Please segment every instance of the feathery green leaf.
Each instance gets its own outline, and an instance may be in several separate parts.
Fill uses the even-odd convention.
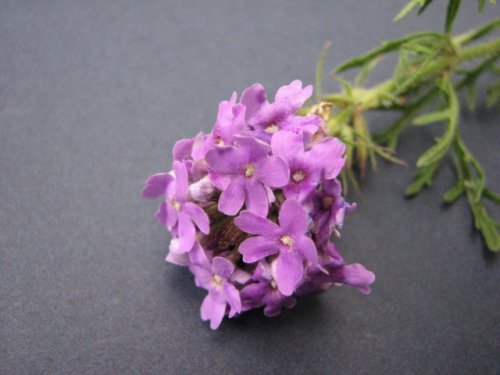
[[[402,19],[408,15],[414,7],[418,6],[423,7],[425,4],[425,0],[410,0],[399,12],[394,18],[392,22],[396,22]]]
[[[445,27],[445,31],[446,33],[450,33],[453,25],[453,23],[458,13],[459,7],[460,9],[461,0],[449,0],[447,11]]]

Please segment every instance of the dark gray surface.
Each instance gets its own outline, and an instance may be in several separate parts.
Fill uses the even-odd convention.
[[[251,312],[234,321],[225,321],[216,333],[198,318],[203,291],[196,289],[187,270],[163,262],[169,237],[153,218],[157,203],[140,200],[138,193],[146,176],[169,167],[171,148],[175,140],[212,127],[219,101],[255,82],[261,82],[271,91],[296,78],[312,83],[317,55],[325,40],[334,40],[329,65],[373,47],[382,39],[425,28],[441,30],[445,3],[433,6],[425,15],[394,24],[389,22],[404,1],[262,1],[243,4],[230,1],[180,1],[176,2],[130,1],[0,1],[0,2],[0,374],[104,373],[201,373],[234,374],[258,373],[391,374],[492,374],[500,372],[500,334],[499,259],[488,255],[479,236],[471,230],[470,212],[463,200],[447,210],[439,206],[440,196],[454,181],[450,169],[443,167],[433,188],[412,201],[405,201],[402,192],[412,176],[412,169],[382,164],[379,176],[373,176],[358,201],[359,209],[348,218],[340,248],[348,262],[362,262],[378,276],[372,295],[365,297],[353,289],[338,288],[318,297],[307,298],[279,318],[267,319]],[[500,188],[498,112],[480,110],[474,114],[463,112],[464,136],[487,170],[492,188]],[[400,156],[414,164],[417,155],[432,142],[432,133],[409,131],[402,139]],[[460,31],[500,14],[499,9],[487,6],[486,15],[476,15],[475,1],[466,1],[457,27]],[[388,120],[374,115],[373,124]],[[382,66],[379,78],[389,71]]]

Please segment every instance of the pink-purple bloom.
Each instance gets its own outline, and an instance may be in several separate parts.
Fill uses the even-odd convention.
[[[280,314],[283,308],[292,308],[297,302],[297,297],[307,294],[322,292],[334,285],[344,284],[354,286],[367,295],[375,275],[359,264],[346,265],[331,237],[338,237],[346,213],[355,208],[343,199],[341,185],[337,178],[345,162],[345,147],[340,140],[325,135],[323,119],[315,115],[301,116],[296,113],[312,94],[312,86],[302,87],[302,83],[297,80],[278,89],[273,102],[269,102],[263,85],[255,84],[245,90],[239,101],[235,92],[228,101],[221,101],[213,130],[208,134],[200,133],[193,138],[180,140],[174,145],[172,171],[155,174],[147,179],[142,195],[148,199],[162,198],[157,214],[158,221],[170,230],[172,236],[166,261],[188,267],[195,277],[196,285],[208,291],[200,309],[202,320],[209,320],[211,329],[217,329],[225,316],[231,318],[251,309],[262,308],[266,317]]]
[[[210,150],[205,157],[210,169],[218,175],[218,181],[226,178],[227,183],[221,187],[222,192],[218,204],[219,211],[227,215],[234,215],[238,213],[245,203],[246,209],[260,216],[267,216],[270,202],[274,197],[271,188],[281,188],[289,182],[289,168],[285,160],[276,156],[270,156],[270,149],[269,145],[252,137],[247,136],[235,138],[239,147],[227,147]]]
[[[276,281],[279,291],[286,296],[292,295],[298,285],[303,278],[304,270],[304,263],[317,264],[318,256],[316,247],[312,239],[307,234],[308,224],[308,214],[300,204],[295,199],[287,199],[281,206],[279,212],[279,224],[248,211],[244,211],[235,219],[235,223],[242,231],[256,236],[248,238],[240,244],[239,251],[243,256],[243,262],[252,263],[276,254]]]

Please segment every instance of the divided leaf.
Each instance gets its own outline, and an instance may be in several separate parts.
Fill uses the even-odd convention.
[[[416,174],[411,184],[406,188],[405,194],[410,197],[417,195],[425,187],[431,187],[433,177],[439,163],[435,162],[435,163],[428,165]]]
[[[445,110],[437,111],[428,113],[424,115],[418,116],[418,117],[414,119],[413,124],[414,125],[418,126],[427,125],[431,123],[441,122],[450,118],[452,114],[450,112],[450,108],[446,108]]]
[[[457,200],[461,195],[465,193],[465,190],[463,185],[460,181],[444,194],[443,198],[445,202],[450,204]]]
[[[489,250],[493,252],[500,252],[500,234],[498,228],[499,224],[492,219],[489,215],[484,204],[481,204],[476,206],[472,206],[476,229],[480,230],[482,235]]]
[[[418,12],[418,15],[422,14],[428,6],[433,0],[425,0],[424,4],[421,6]]]
[[[500,82],[497,82],[493,84],[487,89],[487,107],[490,108],[494,106],[495,104],[500,102]]]
[[[408,15],[414,7],[419,6],[420,6],[420,8],[424,7],[424,6],[427,1],[423,0],[410,0],[399,12],[394,18],[392,22],[396,22],[402,19]]]
[[[427,32],[419,32],[407,35],[401,38],[382,42],[380,46],[362,55],[360,55],[344,62],[337,67],[334,72],[339,73],[353,68],[360,67],[377,57],[394,51],[398,49],[405,43],[421,38],[428,38],[431,40],[439,40],[443,38],[443,35],[435,32],[425,31]]]
[[[449,0],[447,11],[445,27],[445,32],[450,33],[455,19],[459,9],[460,8],[461,0]]]
[[[426,115],[428,117],[422,119],[423,116],[420,117],[420,122],[424,122],[429,120],[429,118],[438,118],[442,121],[444,119],[448,120],[448,124],[444,134],[440,137],[436,139],[436,143],[432,146],[419,157],[416,164],[419,168],[427,166],[438,161],[446,155],[453,141],[457,130],[459,110],[458,102],[454,88],[448,77],[443,82],[441,88],[446,96],[447,96],[448,106],[446,110],[436,113],[436,112]]]

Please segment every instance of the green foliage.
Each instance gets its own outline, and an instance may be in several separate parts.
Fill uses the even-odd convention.
[[[467,95],[467,103],[470,110],[473,111],[476,106],[477,95],[476,90],[476,84],[479,77],[484,73],[488,71],[493,71],[495,61],[498,60],[499,56],[492,56],[481,63],[473,69],[461,69],[456,72],[464,76],[464,78],[457,84],[457,88],[460,89],[465,87]]]
[[[324,60],[325,60],[328,49],[331,47],[332,43],[331,41],[325,43],[321,51],[320,56],[317,63],[316,70],[315,85],[316,99],[318,102],[321,96],[322,88],[322,80],[323,74]]]
[[[441,111],[423,115],[427,118],[420,117],[415,120],[416,121],[427,123],[434,122],[433,119],[438,118],[438,122],[447,119],[448,125],[443,136],[436,139],[436,143],[422,154],[417,161],[416,165],[420,168],[425,167],[437,162],[445,156],[452,144],[457,129],[459,110],[458,102],[454,88],[448,77],[447,77],[441,88],[447,97],[447,108]]]
[[[486,2],[486,0],[478,0],[478,9],[480,13],[482,13],[484,9]],[[490,2],[493,6],[494,5],[496,4],[496,0],[490,0]]]
[[[495,20],[488,22],[473,30],[455,38],[456,43],[459,44],[464,45],[475,41],[493,32],[500,27],[500,19],[495,19]]]
[[[431,40],[434,38],[442,39],[442,35],[438,33],[426,31],[407,35],[407,36],[397,39],[383,42],[381,46],[370,51],[365,54],[351,59],[343,63],[335,69],[334,73],[337,74],[353,68],[361,67],[370,62],[374,59],[381,56],[397,50],[405,43],[421,39],[426,39]]]
[[[449,0],[447,11],[445,27],[445,31],[446,33],[450,33],[452,28],[453,23],[458,13],[459,7],[460,9],[461,0]]]
[[[400,11],[395,17],[392,22],[396,22],[402,19],[408,15],[411,11],[411,10],[417,6],[419,6],[421,10],[426,8],[425,7],[433,0],[410,0]]]
[[[425,187],[431,187],[433,177],[436,170],[439,164],[436,162],[428,165],[424,167],[421,171],[417,173],[414,179],[410,185],[406,188],[405,194],[410,197],[417,195]]]
[[[485,4],[486,4],[486,0],[479,0],[477,1],[478,3],[478,9],[481,14],[484,10]]]
[[[461,194],[465,193],[474,218],[474,222],[475,228],[481,232],[487,246],[492,252],[500,252],[500,223],[492,219],[487,210],[484,199],[489,199],[498,204],[500,203],[500,197],[485,187],[486,177],[483,170],[478,162],[466,147],[460,138],[456,136],[455,147],[455,161],[457,172],[457,186],[456,190],[461,190]],[[446,197],[451,202],[454,194],[448,192]],[[456,192],[455,195],[460,195]]]
[[[496,103],[499,103],[500,99],[500,82],[496,82],[489,87],[487,91],[487,107],[489,108],[493,107]]]
[[[416,127],[431,126],[444,126],[444,131],[427,150],[421,154],[416,163],[418,171],[406,191],[407,196],[416,196],[425,188],[431,186],[436,172],[448,155],[454,155],[457,181],[443,196],[445,203],[451,204],[464,195],[467,199],[474,219],[475,228],[480,231],[488,248],[492,251],[500,251],[500,224],[491,218],[484,203],[486,199],[500,206],[500,196],[486,187],[486,175],[476,158],[469,151],[461,138],[459,118],[460,112],[459,91],[465,91],[468,106],[472,111],[477,103],[477,81],[486,74],[495,77],[500,75],[500,38],[492,39],[492,35],[500,28],[500,19],[493,20],[470,31],[456,36],[450,35],[460,8],[461,0],[448,0],[444,33],[426,31],[413,33],[396,39],[383,42],[379,47],[342,63],[334,70],[335,78],[343,89],[339,92],[323,94],[318,100],[327,102],[331,107],[331,116],[328,122],[329,134],[340,137],[347,146],[347,164],[341,175],[342,183],[347,190],[348,184],[358,188],[364,177],[367,162],[375,169],[378,157],[401,164],[405,163],[394,156],[400,135],[410,124]],[[395,53],[399,54],[391,78],[371,87],[361,87],[373,69],[386,55]],[[373,134],[366,120],[366,112],[371,110],[395,111],[399,115],[394,122],[377,134]],[[414,9],[420,14],[431,4],[433,0],[410,0],[395,17],[395,21],[402,19]],[[493,80],[488,88],[486,104],[492,106],[500,103],[500,82]],[[352,83],[338,76],[338,74],[356,68],[360,71]],[[324,56],[322,51],[317,71],[317,81],[321,80]],[[478,0],[479,11],[484,9],[486,1]],[[481,40],[486,36],[490,38],[486,41]]]

